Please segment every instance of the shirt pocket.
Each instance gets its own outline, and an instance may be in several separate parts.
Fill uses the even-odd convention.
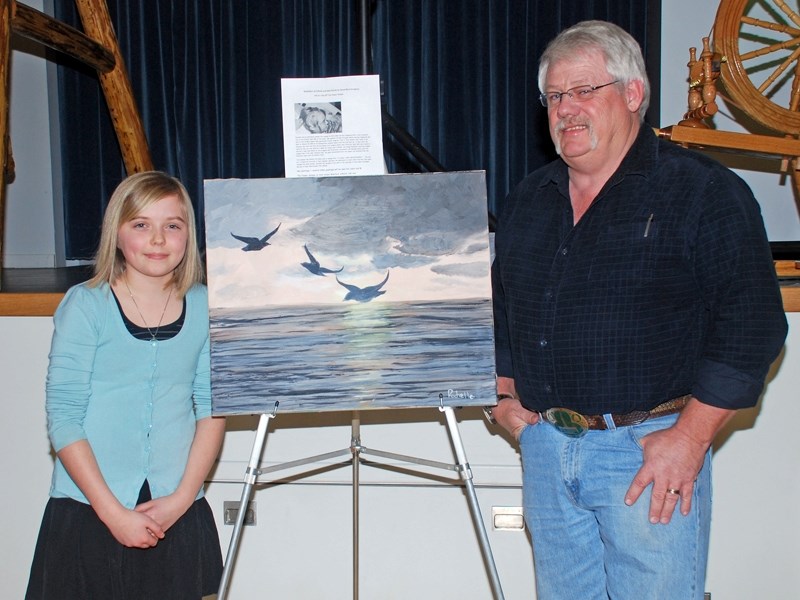
[[[648,216],[640,220],[610,224],[599,234],[593,248],[589,278],[591,283],[622,292],[651,283],[655,276],[661,227],[655,218]]]

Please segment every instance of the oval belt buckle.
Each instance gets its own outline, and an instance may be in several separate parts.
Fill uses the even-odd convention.
[[[585,417],[581,414],[566,408],[550,408],[544,412],[545,419],[559,430],[563,434],[569,437],[576,438],[584,436],[589,428],[588,422]]]

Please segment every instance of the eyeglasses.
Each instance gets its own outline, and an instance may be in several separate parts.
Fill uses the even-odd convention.
[[[579,102],[584,102],[593,98],[597,90],[614,84],[619,82],[619,80],[615,80],[605,84],[595,86],[587,85],[577,86],[563,92],[546,92],[539,95],[540,101],[543,107],[554,106],[558,106],[565,95],[572,100]]]

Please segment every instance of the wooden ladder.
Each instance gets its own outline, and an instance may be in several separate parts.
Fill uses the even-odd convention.
[[[80,31],[30,7],[12,0],[0,0],[0,156],[3,162],[0,172],[0,273],[2,269],[3,244],[4,238],[6,185],[14,179],[14,167],[9,132],[9,90],[11,39],[12,33],[20,35],[65,54],[96,70],[108,106],[126,170],[130,174],[153,169],[152,161],[136,103],[105,0],[75,0],[85,33]]]

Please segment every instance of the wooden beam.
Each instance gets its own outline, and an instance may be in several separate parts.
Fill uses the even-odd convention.
[[[141,120],[123,58],[121,54],[105,0],[75,0],[85,33],[113,52],[115,59],[115,67],[111,72],[99,74],[100,83],[103,90],[120,146],[122,157],[128,174],[153,170],[153,165]]]
[[[730,149],[772,155],[795,157],[800,156],[800,140],[793,138],[721,131],[703,128],[688,127],[679,125],[675,125],[661,129],[656,129],[657,134],[679,144]]]
[[[784,310],[786,312],[800,312],[800,287],[781,286],[781,288]]]
[[[778,277],[790,277],[800,279],[800,260],[776,260],[774,263]]]
[[[124,164],[128,175],[154,169],[142,123],[105,0],[75,0],[85,33],[60,22],[45,14],[13,0],[0,0],[0,162],[0,272],[2,265],[6,187],[13,175],[13,161],[10,151],[9,124],[9,90],[11,39],[12,32],[26,37],[74,58],[98,71],[98,75],[119,144]]]
[[[87,36],[82,32],[44,13],[20,3],[16,3],[16,8],[12,23],[13,32],[56,50],[103,73],[113,70],[116,62],[113,52]]]
[[[0,316],[52,316],[64,296],[63,292],[55,293],[0,293]]]
[[[39,292],[35,293],[0,293],[0,317],[9,316],[52,316],[63,297],[63,292],[44,293]],[[800,312],[800,286],[785,285],[780,287],[785,312]]]

